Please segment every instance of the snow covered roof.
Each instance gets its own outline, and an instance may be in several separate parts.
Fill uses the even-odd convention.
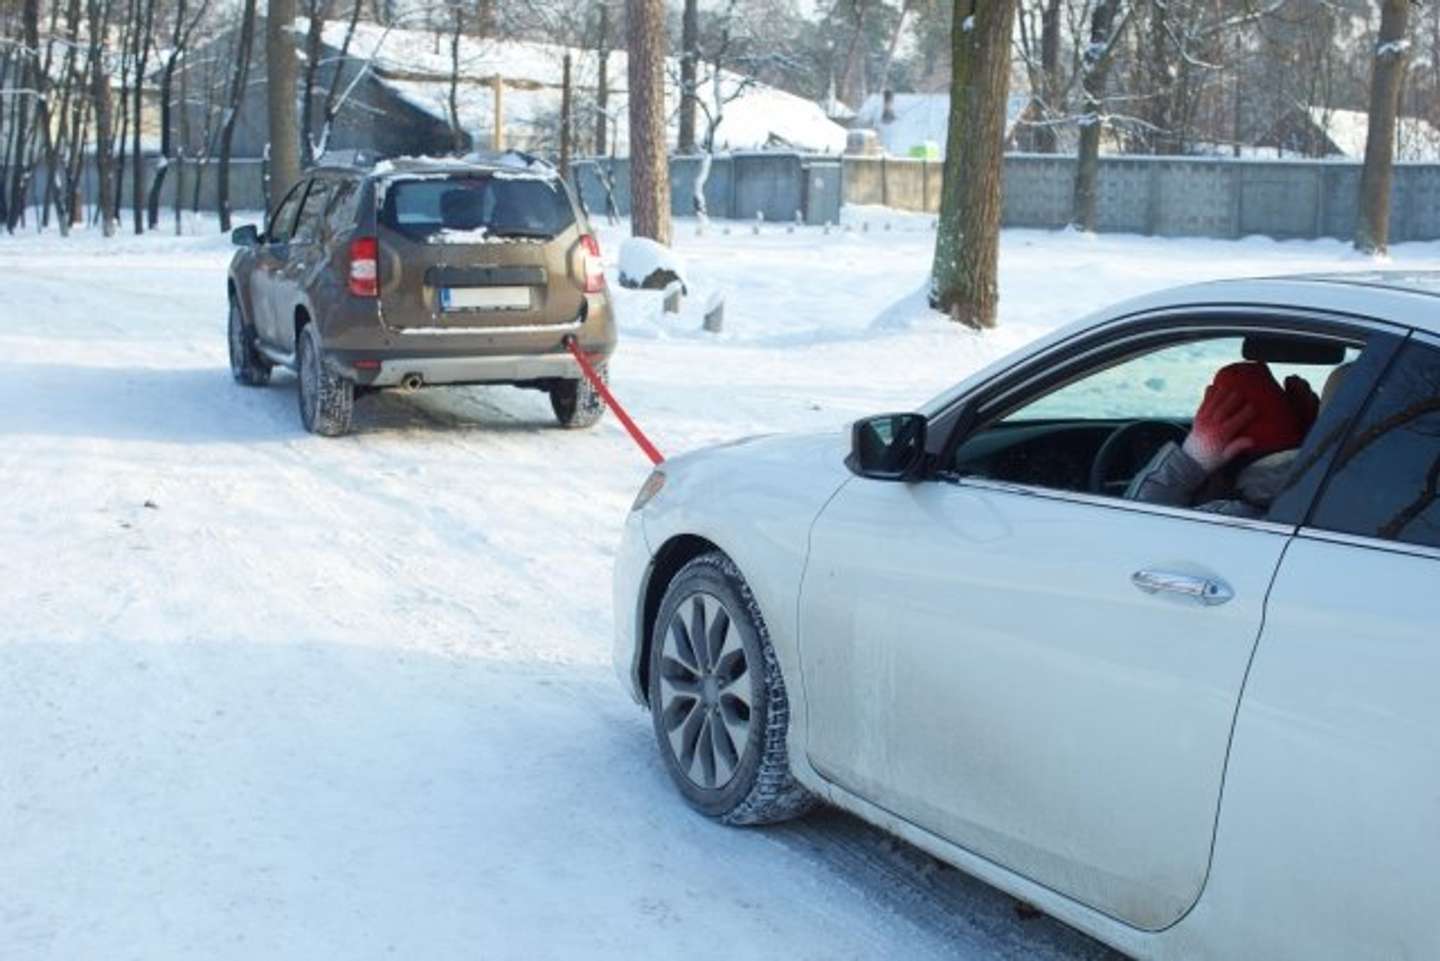
[[[594,118],[581,115],[597,86],[598,56],[593,50],[530,41],[496,40],[461,36],[458,55],[460,80],[455,93],[460,124],[480,142],[487,142],[494,123],[494,77],[503,79],[502,109],[509,142],[527,142],[553,126],[561,105],[563,58],[568,51],[572,60],[572,84],[577,96],[575,122],[583,132],[594,128]],[[828,118],[820,104],[724,70],[719,83],[722,121],[716,131],[715,145],[718,150],[742,150],[787,145],[806,150],[838,153],[844,149],[846,130]],[[359,23],[350,46],[350,57],[372,61],[376,78],[416,108],[445,121],[449,116],[450,38],[427,30],[391,29],[374,23]],[[616,150],[623,154],[629,148],[626,97],[627,57],[623,50],[610,53],[607,72],[610,95],[607,105]],[[671,58],[666,73],[668,113],[672,145],[678,138],[678,60]],[[348,23],[327,22],[322,36],[326,45],[338,51],[343,42]],[[716,95],[714,79],[702,64],[699,97],[714,111]],[[707,111],[701,109],[696,124],[703,130]]]
[[[933,143],[943,157],[947,139],[950,97],[948,93],[895,93],[892,105],[893,120],[886,121],[884,117],[884,97],[880,94],[872,94],[863,102],[852,123],[851,127],[875,129],[887,153],[902,156]],[[1029,93],[1012,93],[1007,101],[1006,122],[1006,136],[1010,133],[1030,102]]]
[[[1312,106],[1304,109],[1312,124],[1326,135],[1343,156],[1355,159],[1363,158],[1368,131],[1369,114],[1365,111],[1333,109]],[[1416,117],[1401,117],[1397,119],[1396,140],[1396,160],[1433,160],[1440,149],[1440,131],[1427,121]]]

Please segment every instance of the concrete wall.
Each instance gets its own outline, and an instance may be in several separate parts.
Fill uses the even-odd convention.
[[[1354,229],[1360,168],[1359,163],[1319,161],[1249,161],[1218,158],[1168,158],[1114,156],[1101,158],[1099,172],[1098,229],[1156,235],[1228,238],[1259,234],[1280,238],[1351,237]],[[1013,154],[1005,157],[1003,222],[1007,226],[1055,228],[1069,223],[1076,158],[1069,156]],[[941,176],[939,163],[907,159],[846,157],[844,201],[859,204],[879,204],[916,211],[939,211]],[[1440,239],[1440,165],[1402,164],[1395,167],[1390,241]]]
[[[793,222],[798,214],[804,222],[815,224],[837,221],[842,200],[842,179],[839,158],[782,153],[740,153],[713,157],[705,188],[707,211],[712,218],[753,220],[758,213],[771,222]],[[605,185],[607,176],[612,184],[615,212],[623,216],[629,211],[629,158],[578,160],[572,165],[573,179],[589,212],[600,217],[609,209]],[[672,214],[689,217],[695,213],[695,187],[703,161],[701,157],[675,157],[670,160]]]
[[[183,184],[182,205],[187,212],[191,210],[197,184],[199,188],[199,212],[217,213],[218,162],[172,161],[161,191],[161,222],[168,222],[174,209],[175,191],[182,181],[178,175],[183,168]],[[231,159],[229,194],[231,211],[259,211],[267,208],[264,162],[257,159]],[[79,204],[87,210],[98,201],[98,178],[93,163],[87,163],[82,171],[79,187]],[[129,228],[131,213],[131,167],[127,157],[121,200],[122,228]],[[30,183],[26,207],[37,208],[43,200],[46,172],[43,167],[37,170]],[[144,163],[144,187],[147,198],[157,158],[147,156]],[[33,209],[27,211],[27,218],[38,212]]]

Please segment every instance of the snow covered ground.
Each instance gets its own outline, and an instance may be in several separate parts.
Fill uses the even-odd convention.
[[[96,238],[0,237],[0,959],[613,958],[1062,959],[1110,957],[1103,949],[1052,921],[1019,919],[1010,900],[837,813],[766,831],[723,829],[687,812],[664,778],[644,715],[627,701],[610,671],[610,567],[622,517],[648,466],[611,418],[589,433],[554,430],[544,396],[497,387],[369,398],[358,410],[356,436],[325,441],[300,432],[291,377],[259,391],[234,385],[225,366],[223,268],[230,251],[219,237]],[[612,369],[615,389],[665,452],[752,433],[838,425],[866,411],[909,408],[988,359],[1089,309],[1142,290],[1213,276],[1368,266],[1335,242],[1186,242],[1014,231],[1003,239],[1001,328],[979,337],[930,317],[920,297],[932,239],[929,218],[852,209],[845,230],[713,224],[703,238],[692,221],[676,225],[692,293],[680,317],[660,315],[657,294],[620,292],[623,340]],[[1393,254],[1400,267],[1440,267],[1440,245],[1402,245]],[[726,297],[726,332],[700,333],[700,309],[716,294]],[[601,243],[613,259],[623,233],[605,228]]]

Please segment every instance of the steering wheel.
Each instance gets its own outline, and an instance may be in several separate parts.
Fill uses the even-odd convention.
[[[1149,419],[1141,419],[1119,426],[1108,436],[1099,449],[1092,463],[1089,481],[1089,491],[1098,494],[1107,494],[1106,486],[1111,482],[1115,469],[1126,457],[1133,461],[1136,450],[1144,450],[1147,458],[1152,456],[1167,440],[1182,444],[1187,434],[1186,428],[1172,421]]]

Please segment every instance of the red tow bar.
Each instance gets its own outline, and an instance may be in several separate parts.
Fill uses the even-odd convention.
[[[563,343],[576,360],[586,378],[613,411],[630,436],[655,466],[659,465],[664,459],[662,455],[635,423],[610,391],[581,349],[576,338],[572,335],[567,335]]]

